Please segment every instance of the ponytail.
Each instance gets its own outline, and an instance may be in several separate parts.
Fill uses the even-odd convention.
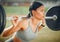
[[[30,12],[27,16],[27,18],[30,18],[32,15]]]

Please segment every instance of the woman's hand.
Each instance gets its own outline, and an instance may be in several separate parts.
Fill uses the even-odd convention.
[[[45,15],[43,15],[42,20],[42,26],[45,25]]]
[[[13,26],[16,26],[18,21],[18,16],[13,16],[13,17],[12,21],[11,19]]]

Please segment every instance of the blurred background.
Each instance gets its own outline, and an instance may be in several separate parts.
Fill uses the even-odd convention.
[[[26,16],[29,12],[29,8],[32,2],[34,1],[38,1],[44,4],[45,8],[45,14],[47,12],[49,8],[54,7],[52,6],[60,5],[60,0],[0,0],[0,4],[2,4],[5,10],[6,14],[6,16],[9,16],[7,17],[15,15],[20,16]],[[60,31],[56,31],[50,30],[47,26],[45,27],[44,28],[40,30],[41,31],[36,34],[38,34],[36,38],[30,42],[60,42]],[[0,42],[4,42],[6,40],[12,36],[8,37],[1,37],[0,35]],[[10,23],[12,22],[7,20],[6,25],[5,29],[6,28],[8,27],[13,23]]]

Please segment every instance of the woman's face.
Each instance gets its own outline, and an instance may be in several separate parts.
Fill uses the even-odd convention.
[[[41,6],[35,10],[34,9],[34,13],[33,16],[39,19],[42,19],[44,16],[44,6],[43,5]]]

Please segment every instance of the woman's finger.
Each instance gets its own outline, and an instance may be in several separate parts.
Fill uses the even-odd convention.
[[[15,26],[17,22],[18,18],[18,16],[13,16],[13,19],[11,20],[13,25]]]
[[[18,20],[18,16],[13,16],[13,20],[17,21]]]

